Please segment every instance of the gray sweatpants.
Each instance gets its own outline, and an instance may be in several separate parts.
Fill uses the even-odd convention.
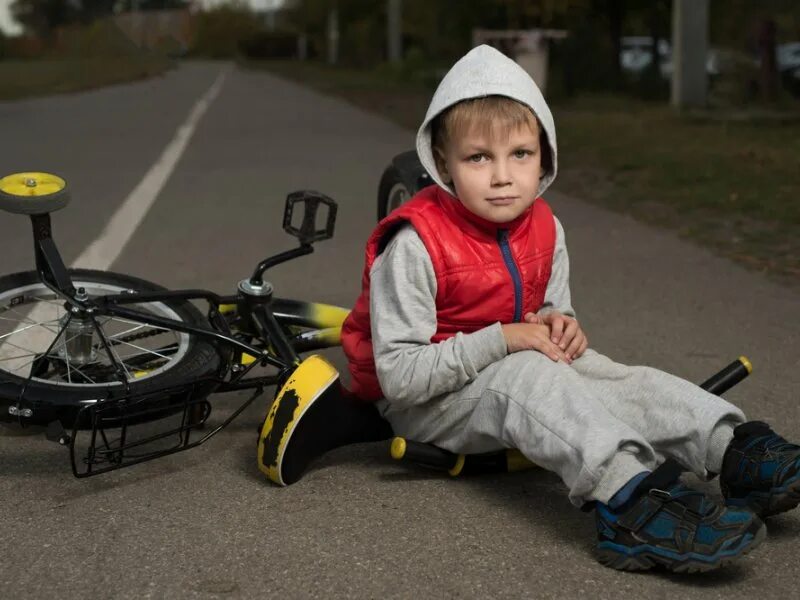
[[[510,354],[481,370],[475,379],[456,392],[445,394],[413,407],[381,402],[379,408],[398,435],[461,453],[478,453],[514,447],[535,463],[558,474],[567,485],[571,502],[577,506],[591,500],[606,502],[632,477],[643,470],[651,470],[670,456],[702,478],[708,470],[718,472],[734,426],[746,420],[739,408],[687,381],[653,368],[618,364],[591,349],[571,364],[557,363],[537,351],[526,351]]]
[[[570,500],[578,506],[591,499],[606,503],[630,478],[644,470],[651,470],[670,456],[701,477],[708,471],[718,472],[734,426],[744,421],[744,415],[735,406],[687,381],[652,368],[620,365],[590,349],[570,365],[556,362],[536,351],[508,353],[500,322],[436,343],[429,343],[437,328],[437,282],[431,259],[416,232],[409,225],[397,233],[371,267],[370,305],[374,354],[380,383],[387,399],[378,406],[399,435],[461,453],[480,453],[514,446],[539,465],[558,474],[570,489]],[[568,283],[569,269],[563,228],[556,219],[556,243],[552,272],[542,308],[574,317]]]

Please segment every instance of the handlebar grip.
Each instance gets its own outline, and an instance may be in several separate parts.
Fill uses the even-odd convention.
[[[749,360],[745,356],[741,356],[704,382],[699,386],[709,392],[716,395],[720,395],[725,392],[748,376],[752,371],[753,367]]]
[[[416,442],[399,437],[395,437],[392,441],[390,449],[391,456],[397,460],[406,460],[422,466],[442,471],[446,471],[452,476],[468,474],[510,472],[529,469],[537,466],[522,455],[518,450],[512,449],[489,453],[465,455],[453,453],[430,444]]]
[[[438,470],[447,471],[454,475],[459,474],[464,462],[464,455],[458,455],[430,444],[423,443],[407,440],[401,437],[394,437],[391,443],[390,454],[396,460],[407,460],[423,466]]]

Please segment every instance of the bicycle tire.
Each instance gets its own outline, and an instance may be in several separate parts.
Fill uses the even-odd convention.
[[[395,208],[412,197],[412,190],[409,190],[400,172],[393,164],[385,169],[380,181],[378,189],[377,216],[379,221],[384,218]],[[405,199],[400,198],[404,193]]]
[[[72,384],[68,386],[48,383],[38,379],[31,380],[25,391],[25,402],[34,408],[32,417],[22,418],[9,414],[9,407],[17,403],[26,380],[5,370],[0,369],[0,420],[13,421],[39,425],[58,420],[65,424],[73,423],[78,411],[90,400],[119,398],[124,395],[125,387],[121,382],[102,384]],[[163,372],[143,379],[129,381],[130,394],[148,394],[202,380],[221,373],[225,358],[217,345],[197,336],[188,335],[188,346],[184,354],[171,366]],[[119,273],[81,269],[70,269],[71,278],[77,283],[102,284],[140,291],[166,291],[164,287],[142,279]],[[175,300],[158,301],[176,313],[180,320],[188,324],[206,326],[208,322],[196,307],[187,301]],[[0,296],[4,296],[16,290],[40,283],[39,275],[34,270],[0,277]],[[193,398],[207,396],[211,391],[202,385]],[[173,400],[168,396],[164,399],[167,404]]]

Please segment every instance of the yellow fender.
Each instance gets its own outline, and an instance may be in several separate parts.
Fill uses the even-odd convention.
[[[289,449],[290,443],[297,427],[306,411],[328,391],[338,393],[338,383],[339,373],[327,360],[318,355],[312,355],[301,362],[284,385],[269,410],[259,436],[258,447],[258,467],[271,481],[282,486],[291,484],[299,478],[300,472],[287,472],[286,464],[287,450],[295,454],[304,453],[307,449],[298,447]],[[303,462],[305,457],[292,456],[292,463]]]

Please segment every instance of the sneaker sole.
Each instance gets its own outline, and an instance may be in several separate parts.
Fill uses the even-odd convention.
[[[800,504],[800,476],[797,479],[789,484],[779,491],[766,494],[760,494],[753,492],[746,498],[728,498],[725,502],[729,505],[749,508],[762,518],[773,516],[793,509]]]
[[[774,496],[770,500],[768,510],[763,513],[763,517],[767,517],[786,512],[797,507],[800,502],[800,481],[798,481],[784,493]]]
[[[720,557],[712,561],[702,561],[693,559],[687,555],[680,558],[668,558],[645,550],[635,555],[626,554],[608,547],[595,547],[594,554],[598,561],[605,566],[619,570],[630,571],[637,571],[650,569],[658,565],[662,566],[671,571],[679,573],[693,573],[710,571],[727,565],[747,554],[760,545],[766,536],[766,526],[762,523],[751,540],[736,553]]]

